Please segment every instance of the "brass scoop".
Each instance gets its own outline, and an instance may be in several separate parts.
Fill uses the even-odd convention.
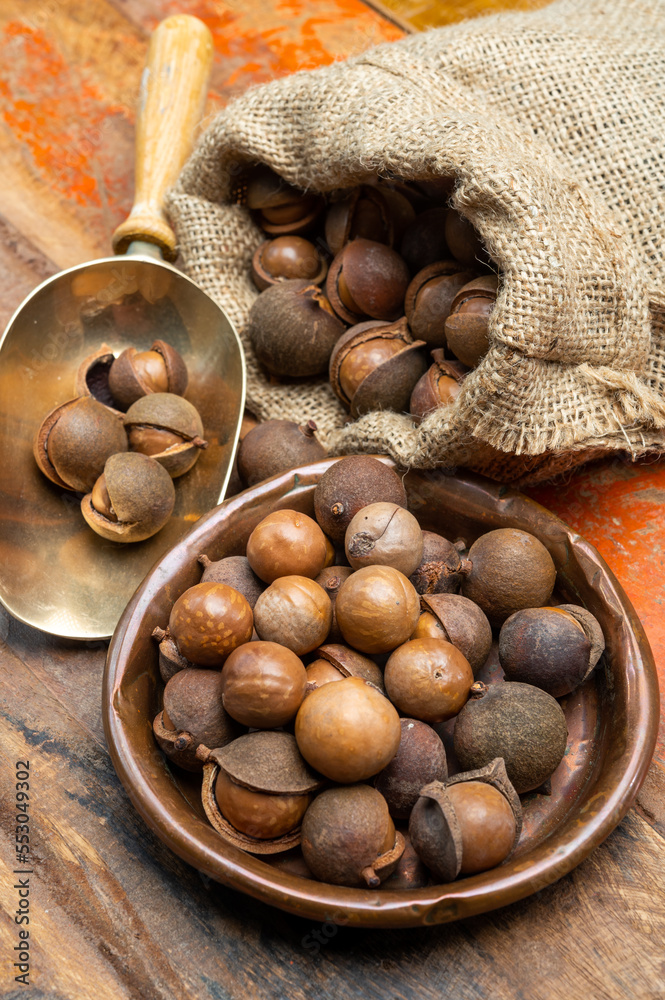
[[[46,632],[70,638],[93,639],[110,636],[124,607],[149,569],[204,513],[224,499],[244,408],[245,368],[241,344],[231,322],[211,298],[169,263],[176,257],[175,237],[163,212],[164,195],[177,176],[191,148],[194,131],[203,113],[212,56],[212,38],[206,26],[196,18],[179,14],[162,22],[152,36],[141,89],[137,128],[135,203],[130,215],[113,236],[114,250],[127,255],[105,258],[69,269],[43,282],[15,312],[0,342],[0,600],[15,617]],[[208,446],[190,472],[176,480],[176,505],[172,518],[159,533],[147,541],[124,545],[104,540],[88,528],[80,512],[80,495],[57,488],[36,469],[31,443],[42,420],[51,409],[75,396],[76,373],[82,361],[106,343],[115,354],[132,345],[140,351],[149,349],[155,338],[169,343],[182,354],[189,370],[187,397],[200,411]]]

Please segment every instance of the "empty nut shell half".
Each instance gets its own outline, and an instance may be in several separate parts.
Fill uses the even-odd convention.
[[[173,479],[187,472],[196,462],[201,450],[209,446],[203,438],[203,425],[199,413],[191,403],[182,397],[168,392],[145,395],[131,405],[124,418],[124,423],[131,449],[151,456],[163,466]]]
[[[134,346],[124,350],[113,363],[108,376],[109,388],[116,403],[121,409],[125,410],[141,397],[156,392],[166,392],[183,395],[186,390],[188,382],[188,372],[184,361],[177,350],[162,340],[155,340],[149,351],[138,351]]]
[[[402,319],[390,325],[376,320],[358,324],[339,337],[330,357],[330,381],[334,392],[355,417],[373,410],[384,409],[400,412],[407,410],[414,387],[427,368],[423,342],[413,340],[408,330],[406,319]]]
[[[480,607],[464,596],[456,594],[429,594],[421,596],[421,607],[435,617],[442,631],[442,636],[455,646],[468,660],[474,674],[482,667],[490,653],[492,641],[492,630],[488,619]]]
[[[82,513],[87,523],[96,533],[109,540],[120,542],[137,542],[153,536],[164,526],[171,516],[175,503],[175,489],[171,478],[166,470],[152,458],[133,451],[111,455],[104,466],[104,472],[95,484],[91,493],[87,494],[81,502]]]
[[[84,359],[77,372],[74,391],[76,396],[90,395],[95,399],[108,407],[115,408],[117,403],[113,396],[109,387],[109,372],[115,360],[114,354],[108,345],[103,344],[98,350]]]
[[[465,822],[455,809],[455,796],[450,793],[451,788],[474,782],[488,785],[499,792],[504,802],[490,803],[490,809],[499,807],[498,823],[501,843],[495,847],[487,829],[492,817],[484,810],[476,815],[475,821],[478,825],[477,835],[481,842],[498,852],[498,859],[491,857],[490,864],[470,869],[480,871],[504,861],[519,839],[522,822],[522,811],[519,798],[509,780],[502,759],[493,759],[486,767],[467,772],[459,773],[444,781],[435,781],[423,787],[418,800],[412,810],[409,825],[409,835],[416,851],[435,878],[445,883],[454,880],[463,869],[465,849]]]
[[[103,471],[107,459],[113,454],[127,451],[127,438],[123,428],[121,415],[89,396],[83,396],[68,401],[51,411],[42,422],[34,440],[33,453],[40,471],[61,488],[85,493],[89,492]]]

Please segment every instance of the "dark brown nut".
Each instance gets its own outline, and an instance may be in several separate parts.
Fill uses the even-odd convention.
[[[329,375],[333,391],[350,410],[353,417],[378,409],[385,409],[401,412],[406,410],[413,388],[426,369],[427,365],[422,342],[414,341],[408,330],[407,321],[403,318],[397,322],[389,324],[377,321],[370,321],[354,326],[339,338],[330,357]]]
[[[348,677],[338,682],[322,686],[308,694],[296,715],[295,734],[299,749],[306,761],[317,771],[336,782],[344,784],[362,781],[376,774],[386,766],[394,756],[399,746],[401,731],[398,713],[386,697],[370,684],[358,677]]]
[[[258,598],[254,611],[254,623],[257,633],[261,639],[284,645],[299,656],[312,651],[325,640],[329,632],[332,619],[331,601],[325,591],[311,579],[304,576],[293,575],[279,577]]]
[[[259,424],[247,433],[239,445],[237,457],[239,474],[244,486],[248,487],[289,469],[321,460],[326,457],[326,452],[315,436],[316,425],[313,419],[301,425],[289,420],[271,420]]]
[[[419,798],[412,811],[409,824],[409,834],[415,850],[435,877],[442,882],[452,881],[459,874],[473,874],[496,866],[507,858],[518,841],[522,823],[521,805],[515,790],[508,779],[502,759],[494,759],[487,767],[464,773],[459,773],[444,781],[435,781],[423,787]]]
[[[410,576],[410,580],[419,594],[446,593],[455,593],[459,588],[463,576],[461,556],[458,548],[452,543],[441,535],[426,530],[422,532],[423,548],[420,564]]]
[[[379,502],[366,505],[356,514],[347,528],[345,539],[345,551],[353,570],[372,565],[392,566],[408,577],[420,563],[423,549],[422,529],[414,515],[400,505]]]
[[[152,393],[172,393],[182,396],[186,392],[188,381],[188,372],[184,361],[177,350],[161,340],[155,340],[149,351],[138,352],[134,347],[129,347],[120,354],[111,367],[108,377],[108,385],[114,399],[119,407],[124,410],[131,406],[137,399]]]
[[[317,520],[325,533],[339,546],[343,543],[347,526],[355,514],[369,503],[381,501],[390,502],[406,507],[407,499],[401,477],[389,466],[375,458],[364,455],[354,455],[342,459],[330,467],[321,477],[314,491],[314,507]]]
[[[265,588],[263,584],[252,570],[246,556],[229,556],[213,562],[203,553],[198,558],[198,562],[205,568],[200,582],[210,582],[223,583],[240,592],[246,599],[253,610],[256,601]]]
[[[489,319],[494,307],[498,292],[498,278],[493,275],[485,275],[469,281],[456,295],[445,323],[445,340],[450,351],[465,365],[471,368],[476,366],[489,349],[488,327]]]
[[[222,678],[219,671],[189,668],[177,672],[166,684],[163,697],[163,710],[156,717],[152,726],[156,740],[169,759],[185,770],[201,772],[203,763],[196,757],[196,749],[201,744],[222,747],[239,736],[242,730],[235,721],[229,717],[222,706],[221,693]]]
[[[179,653],[176,643],[166,630],[157,627],[153,630],[152,635],[159,644],[159,664],[160,676],[165,684],[179,671],[185,669],[192,668],[194,665]]]
[[[305,861],[315,878],[321,881],[339,885],[376,888],[392,873],[404,849],[402,834],[396,833],[385,802],[379,792],[367,785],[356,785],[349,787],[328,789],[318,796],[306,812],[302,826],[302,850]]]
[[[322,571],[326,556],[326,541],[323,531],[313,519],[298,511],[287,509],[275,511],[262,519],[250,535],[247,543],[246,554],[251,568],[261,580],[270,584],[280,577],[289,576],[315,577]]]
[[[312,242],[298,236],[283,236],[263,242],[256,250],[252,262],[252,281],[261,292],[272,285],[285,280],[304,279],[313,284],[320,284],[326,277],[328,266]]]
[[[253,168],[247,179],[245,199],[248,207],[254,211],[254,218],[264,231],[272,235],[285,235],[305,232],[312,226],[323,207],[323,200],[315,195],[305,193],[289,184],[267,166],[262,164]]]
[[[388,696],[398,709],[406,715],[426,722],[439,723],[457,715],[467,700],[474,678],[470,665],[463,655],[455,646],[443,639],[433,638],[421,638],[407,641],[392,653],[385,667],[384,679]]]
[[[342,644],[328,642],[316,651],[319,658],[333,666],[342,677],[354,676],[363,679],[385,694],[385,688],[382,671],[371,659]]]
[[[442,407],[449,406],[455,401],[461,390],[463,382],[468,370],[460,362],[446,360],[442,350],[434,350],[432,354],[434,362],[416,384],[410,398],[409,409],[411,414],[418,423],[427,415]]]
[[[539,788],[550,776],[562,760],[566,749],[568,733],[564,715],[559,703],[550,695],[533,685],[504,681],[488,686],[475,682],[469,700],[456,718],[454,733],[454,749],[461,766],[466,770],[487,766],[495,757],[502,757],[510,780],[519,794]]]
[[[294,737],[288,733],[268,730],[244,735],[220,749],[199,748],[198,756],[204,763],[204,780],[202,790],[202,801],[208,819],[219,833],[234,845],[258,854],[272,854],[296,846],[300,840],[298,825],[314,791],[322,785],[322,779],[311,771],[298,751]]]
[[[404,296],[410,279],[408,267],[401,257],[393,250],[381,243],[364,239],[355,239],[341,250],[331,264],[326,282],[326,292],[331,305],[340,318],[348,323],[354,324],[366,317],[387,321],[396,321],[403,313]]]
[[[335,608],[337,595],[342,584],[351,574],[354,571],[348,566],[332,566],[332,565],[323,569],[319,575],[315,578],[317,583],[325,590],[331,600],[332,612],[332,621],[328,641],[332,643],[339,643],[343,642],[343,638],[336,621]]]
[[[325,224],[325,238],[333,255],[338,254],[347,243],[358,238],[393,246],[393,227],[390,209],[383,191],[371,186],[361,186],[353,189],[329,207]]]
[[[589,677],[603,652],[605,644],[601,628],[594,616],[583,608],[572,605],[521,610],[510,616],[502,627],[499,639],[499,658],[507,680],[527,683],[543,689],[557,699],[569,694]]]
[[[402,718],[400,722],[401,730],[401,739],[395,758],[374,778],[374,786],[384,795],[392,817],[406,820],[419,797],[421,787],[433,781],[444,781],[448,775],[447,759],[444,746],[439,736],[429,725],[416,719]]]
[[[237,646],[250,640],[253,628],[252,610],[242,594],[223,583],[206,582],[197,584],[184,592],[174,603],[169,620],[169,634],[174,638],[179,652],[193,663],[213,667],[221,666],[229,655]]]
[[[461,270],[459,264],[452,260],[443,260],[430,265],[416,274],[407,288],[404,307],[408,324],[414,338],[424,341],[430,350],[446,347],[445,324],[457,295],[474,277],[474,272],[467,270]]]
[[[478,605],[461,595],[455,594],[430,594],[421,596],[421,607],[425,610],[412,637],[419,638],[429,636],[445,639],[454,645],[468,660],[474,674],[482,667],[490,653],[492,641],[492,630],[486,615]]]
[[[338,624],[347,643],[364,653],[374,654],[388,652],[405,642],[412,633],[419,617],[419,597],[406,576],[391,567],[379,566],[369,566],[356,571],[342,584],[336,602],[336,613]]]
[[[130,543],[144,540],[156,534],[170,518],[175,504],[175,489],[171,478],[166,470],[152,458],[138,453],[127,452],[111,455],[107,461],[103,473],[96,482],[91,492],[81,500],[81,509],[84,519],[97,534],[111,541]]]
[[[33,453],[40,471],[59,487],[88,494],[103,471],[106,461],[112,454],[127,451],[127,438],[122,426],[122,416],[89,396],[83,396],[69,401],[52,410],[42,422],[34,440]]]
[[[269,729],[285,725],[294,718],[305,696],[307,679],[303,663],[292,651],[274,642],[251,641],[236,648],[227,659],[222,670],[222,702],[227,713],[238,722],[250,728]]]
[[[489,259],[486,249],[483,245],[479,235],[471,222],[454,209],[450,209],[445,220],[445,238],[451,254],[461,263],[469,268],[487,264]]]
[[[107,344],[103,344],[98,350],[84,359],[77,372],[74,392],[76,397],[89,395],[106,406],[115,408],[117,404],[109,389],[109,374],[111,367],[115,360],[113,352]]]
[[[200,415],[194,406],[183,397],[170,393],[155,393],[140,398],[131,405],[123,420],[131,450],[151,456],[163,466],[172,478],[176,478],[189,470],[197,461],[201,450],[209,446],[203,438],[203,427]]]
[[[504,528],[491,531],[483,535],[471,546],[467,557],[471,567],[462,584],[462,593],[480,606],[493,626],[500,626],[513,613],[524,608],[543,606],[551,597],[556,578],[556,570],[550,554],[542,543],[534,536],[518,529]]]
[[[420,213],[407,229],[403,236],[400,247],[400,252],[410,269],[411,273],[415,274],[432,264],[445,259],[450,256],[445,236],[445,226],[448,210],[443,207],[436,207]]]
[[[335,314],[327,298],[317,286],[307,280],[282,281],[268,288],[260,294],[251,307],[248,319],[247,333],[259,363],[275,376],[299,377],[317,375],[326,371],[332,349],[344,330],[344,325]]]

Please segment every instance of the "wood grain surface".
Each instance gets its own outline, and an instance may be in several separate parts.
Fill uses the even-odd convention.
[[[77,1000],[174,1000],[381,998],[475,1000],[654,1000],[665,997],[665,743],[662,730],[654,762],[636,806],[603,845],[573,873],[529,899],[489,915],[438,928],[397,932],[355,931],[336,924],[311,925],[212,883],[172,855],[148,830],[131,805],[110,764],[101,726],[100,689],[106,646],[102,643],[75,644],[37,633],[0,611],[0,845],[2,919],[0,935],[0,996]],[[28,291],[55,270],[109,252],[111,233],[131,207],[134,108],[149,32],[161,17],[180,12],[201,16],[213,34],[216,52],[209,114],[249,85],[340,58],[401,35],[400,29],[357,0],[2,0],[0,17],[0,321],[3,325]],[[665,575],[665,462],[634,467],[616,460],[578,472],[568,482],[529,491],[598,546],[626,588],[650,636],[665,691],[665,627],[662,610]],[[30,759],[31,860],[30,891],[30,986],[15,982],[14,947],[19,944],[14,844],[16,760]],[[496,8],[490,0],[461,5],[385,0],[393,14],[416,27]]]

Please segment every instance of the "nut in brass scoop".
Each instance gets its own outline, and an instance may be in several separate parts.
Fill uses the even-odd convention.
[[[195,18],[180,14],[161,22],[152,37],[137,123],[135,208],[113,236],[116,256],[73,267],[43,282],[13,315],[0,344],[0,600],[15,617],[46,632],[73,638],[92,639],[110,636],[126,603],[151,566],[207,511],[224,499],[244,408],[245,372],[242,348],[231,322],[215,302],[170,263],[176,256],[176,240],[163,212],[163,199],[190,151],[194,129],[203,114],[213,42],[207,27]],[[34,435],[47,412],[73,398],[79,364],[105,343],[116,357],[128,347],[148,351],[156,339],[174,347],[182,356],[190,376],[186,396],[201,415],[208,445],[195,466],[178,480],[174,512],[164,528],[148,540],[122,546],[94,534],[80,515],[80,496],[49,481],[39,472],[31,451]]]

